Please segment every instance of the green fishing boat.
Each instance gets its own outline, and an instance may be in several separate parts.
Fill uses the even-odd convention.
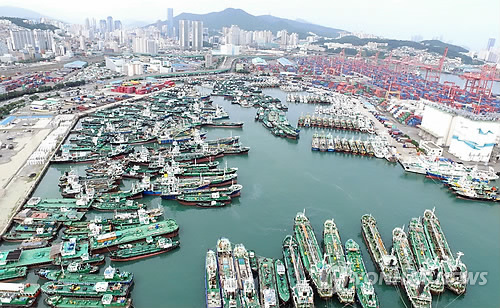
[[[0,281],[5,282],[18,280],[23,278],[26,277],[27,271],[27,267],[25,266],[20,266],[22,267],[17,267],[4,269],[0,269]]]
[[[356,292],[357,298],[363,308],[379,308],[379,302],[372,283],[368,278],[366,270],[361,253],[359,246],[354,240],[350,239],[345,243],[346,258],[351,267],[351,269],[354,273],[356,277]]]
[[[331,265],[334,278],[335,291],[341,303],[346,304],[350,304],[354,303],[355,297],[355,279],[354,274],[351,269],[346,260],[339,232],[333,219],[325,220],[323,235],[324,250],[327,262]]]
[[[198,195],[194,194],[183,194],[177,197],[176,199],[180,204],[187,205],[210,204],[214,201],[220,203],[227,204],[231,202],[231,198],[229,195],[218,193],[220,192],[216,192],[208,194],[202,194]]]
[[[218,274],[217,261],[215,252],[212,250],[208,250],[206,255],[205,266],[205,278],[206,300],[206,308],[222,308],[222,304],[221,291],[219,279]]]
[[[0,282],[0,307],[8,307],[12,308],[17,307],[32,307],[36,303],[37,299],[40,294],[40,285],[31,283],[10,283]]]
[[[375,218],[371,215],[363,215],[361,219],[361,224],[362,234],[370,254],[374,263],[381,274],[386,284],[391,285],[398,285],[401,281],[401,276],[396,256],[392,252],[389,254],[386,249],[379,232]]]
[[[108,294],[103,296],[99,299],[86,299],[75,297],[69,297],[57,295],[50,296],[45,299],[45,303],[51,307],[58,308],[106,308],[110,307],[123,308],[127,308],[132,307],[132,300],[125,297],[115,297]]]
[[[83,198],[81,199],[70,199],[66,198],[58,199],[48,199],[37,197],[33,197],[28,200],[24,206],[26,208],[34,208],[38,210],[57,209],[65,208],[68,209],[87,210],[89,209],[93,200],[88,200]]]
[[[146,205],[136,202],[132,200],[128,200],[121,198],[113,198],[115,199],[108,200],[102,199],[98,199],[92,204],[92,208],[99,211],[129,211],[138,210],[146,207]]]
[[[197,170],[189,170],[184,172],[179,176],[184,177],[197,177],[204,176],[202,177],[211,176],[223,176],[227,174],[233,174],[237,172],[239,168],[227,168],[223,169],[217,169]]]
[[[283,242],[283,259],[292,296],[293,303],[295,308],[314,308],[314,292],[307,282],[304,268],[301,260],[297,243],[295,241],[293,236],[287,235]]]
[[[324,260],[323,255],[317,241],[312,227],[304,212],[298,212],[295,218],[294,229],[295,237],[298,245],[304,267],[319,295],[323,298],[329,298],[333,296],[333,277],[330,265]]]
[[[103,281],[110,282],[118,282],[124,284],[132,284],[134,275],[128,272],[121,272],[117,269],[110,266],[108,266],[105,270],[103,275],[95,274],[72,273],[60,270],[42,270],[38,271],[38,275],[43,278],[53,281],[55,281],[67,284],[71,284],[75,283],[80,284],[90,284],[99,282]]]
[[[408,233],[408,239],[418,268],[423,270],[427,278],[428,283],[429,281],[430,291],[434,294],[438,294],[444,292],[444,279],[441,266],[438,259],[434,254],[434,251],[430,248],[425,236],[425,234],[423,226],[418,218],[411,218]]]
[[[50,295],[72,296],[77,297],[90,298],[101,297],[106,294],[109,294],[113,296],[127,296],[131,285],[114,282],[107,282],[103,281],[91,283],[77,283],[67,284],[60,282],[51,281],[42,285],[41,289],[45,294]]]
[[[287,277],[286,274],[286,269],[283,263],[279,258],[274,261],[276,281],[278,292],[279,297],[281,302],[283,303],[287,303],[290,299],[290,294]]]
[[[430,292],[429,282],[423,272],[418,269],[415,263],[413,255],[406,234],[402,228],[395,228],[393,231],[393,246],[396,253],[401,270],[402,275],[402,279],[401,283],[409,300],[414,308],[430,308],[432,303],[432,296]]]
[[[142,225],[121,230],[102,234],[95,237],[90,238],[90,247],[91,251],[96,252],[104,251],[108,252],[117,249],[119,245],[136,242],[147,238],[156,236],[173,237],[177,235],[179,228],[178,224],[172,219],[167,219],[153,224]]]
[[[178,240],[172,240],[171,238],[167,238],[160,236],[147,238],[145,241],[138,242],[131,244],[118,245],[118,250],[112,251],[110,254],[110,259],[113,261],[129,261],[136,260],[153,256],[165,253],[179,247],[180,243]]]
[[[457,253],[457,258],[454,257],[448,243],[440,224],[440,222],[435,214],[434,208],[432,211],[428,209],[424,211],[424,215],[422,221],[427,241],[430,248],[440,261],[443,270],[445,283],[446,287],[456,294],[460,295],[465,293],[467,284],[467,268],[464,263],[461,262],[461,256],[464,254],[460,252]]]
[[[260,288],[260,301],[264,307],[271,308],[275,308],[279,307],[279,302],[274,270],[274,264],[273,259],[262,257],[258,257],[258,262],[259,268],[258,272]]]

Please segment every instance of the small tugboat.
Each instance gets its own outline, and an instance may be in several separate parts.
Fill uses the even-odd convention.
[[[401,275],[399,271],[398,261],[394,253],[388,254],[377,227],[377,223],[374,217],[370,215],[362,215],[361,222],[362,234],[371,256],[374,263],[381,274],[384,280],[387,285],[396,285],[400,283],[401,279]]]
[[[354,240],[350,239],[345,243],[346,256],[347,260],[356,276],[356,292],[357,298],[363,308],[379,308],[379,302],[372,283],[368,278],[365,266],[362,257],[359,246]]]
[[[295,241],[293,236],[287,235],[283,242],[283,253],[284,263],[292,296],[293,303],[295,308],[314,308],[314,293],[311,287],[306,280],[306,276],[300,256],[298,245]]]
[[[264,307],[271,308],[278,308],[279,304],[276,284],[275,277],[273,260],[269,258],[259,257],[258,260],[259,270],[258,270],[260,289],[260,301]]]
[[[276,259],[274,262],[276,279],[276,283],[280,300],[280,302],[284,304],[288,302],[290,299],[290,293],[288,285],[288,282],[286,274],[286,269],[283,263],[280,259]]]
[[[180,243],[178,240],[174,240],[159,236],[161,237],[149,238],[144,241],[131,244],[126,244],[118,246],[118,250],[113,251],[110,253],[110,257],[111,261],[130,261],[149,257],[165,253],[179,247]]]
[[[124,297],[117,297],[109,294],[105,294],[100,298],[87,298],[69,297],[57,295],[50,296],[45,299],[45,303],[49,306],[55,308],[105,308],[109,307],[124,308],[128,308],[132,307],[132,299]]]
[[[205,278],[206,300],[206,308],[222,308],[221,290],[219,281],[216,255],[214,251],[208,250],[206,255],[205,266]]]

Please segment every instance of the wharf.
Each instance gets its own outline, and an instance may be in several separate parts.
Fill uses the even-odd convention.
[[[13,250],[0,252],[0,268],[9,268],[25,266],[30,267],[36,267],[52,263],[56,256],[60,255],[61,245],[57,244],[50,247],[26,250]],[[60,257],[64,260],[80,258],[88,254],[88,243],[77,244],[74,254],[62,256]],[[17,260],[12,260],[20,254]]]

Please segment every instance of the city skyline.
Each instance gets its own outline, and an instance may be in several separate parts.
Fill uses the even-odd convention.
[[[294,20],[299,19],[330,27],[337,28],[352,32],[363,32],[396,39],[409,39],[413,36],[420,36],[424,39],[442,38],[447,42],[467,47],[473,50],[480,50],[485,48],[489,38],[500,40],[500,21],[495,14],[500,10],[500,3],[484,0],[476,1],[473,7],[464,1],[457,1],[445,0],[436,3],[429,0],[420,1],[418,5],[402,0],[381,0],[376,2],[361,0],[355,3],[332,3],[322,0],[312,2],[306,9],[300,1],[290,1],[285,8],[279,3],[270,3],[257,0],[250,4],[239,0],[235,1],[215,0],[208,5],[204,3],[183,3],[179,5],[171,5],[159,6],[156,2],[145,0],[138,8],[132,3],[112,1],[100,2],[89,0],[86,6],[76,11],[61,7],[59,2],[46,0],[43,4],[32,0],[25,0],[21,6],[16,1],[8,0],[1,0],[0,5],[26,8],[47,16],[69,22],[83,24],[86,17],[105,18],[109,16],[123,21],[124,25],[139,22],[153,23],[158,19],[167,20],[167,7],[173,7],[175,17],[184,12],[201,14],[223,10],[229,7],[242,9],[253,15],[270,15]],[[99,15],[95,14],[94,7],[99,7]],[[415,20],[409,22],[408,15],[413,16]],[[421,22],[419,16],[425,17],[425,22]],[[441,14],[447,11],[454,14]]]

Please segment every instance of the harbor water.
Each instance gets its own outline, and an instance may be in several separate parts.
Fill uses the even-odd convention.
[[[205,209],[181,205],[175,201],[162,200],[158,197],[149,197],[139,200],[151,207],[164,206],[166,217],[175,219],[180,227],[180,249],[161,255],[136,261],[115,263],[120,269],[135,273],[135,282],[131,295],[135,308],[157,307],[196,308],[205,306],[204,264],[206,249],[214,249],[218,238],[227,237],[234,243],[243,243],[247,249],[254,249],[258,255],[274,258],[282,257],[281,245],[285,236],[293,233],[293,221],[296,213],[305,209],[320,243],[322,239],[323,224],[326,219],[334,218],[344,244],[350,237],[360,244],[367,270],[375,273],[375,267],[362,240],[360,221],[362,215],[368,213],[375,217],[386,247],[392,247],[392,228],[408,225],[410,218],[423,215],[425,209],[434,208],[453,252],[463,251],[462,261],[467,265],[471,278],[486,271],[486,284],[478,277],[476,283],[468,285],[467,293],[459,298],[448,291],[439,296],[433,296],[433,307],[499,307],[500,297],[500,209],[498,204],[459,200],[442,185],[420,175],[405,173],[401,166],[380,159],[336,153],[311,152],[311,138],[316,129],[302,129],[299,140],[293,141],[275,137],[259,122],[254,121],[256,109],[232,105],[221,97],[213,97],[214,103],[222,105],[230,115],[231,121],[245,121],[243,129],[208,129],[208,139],[239,134],[243,145],[252,147],[248,155],[226,157],[221,161],[231,167],[238,167],[238,183],[243,185],[242,196],[224,208]],[[375,289],[380,300],[380,307],[410,307],[409,303],[401,287],[397,288],[376,282]],[[51,166],[34,195],[49,198],[61,198],[57,185],[58,179],[65,169],[65,165]],[[291,124],[295,126],[299,115],[314,112],[315,105],[290,104],[287,115]],[[343,307],[335,297],[328,302],[317,299],[316,307]],[[364,134],[331,130],[332,135],[366,139]],[[276,89],[269,89],[265,93],[286,101],[286,93]],[[30,272],[27,281],[37,282],[36,276]],[[81,165],[76,167],[82,173],[85,167]],[[3,251],[12,245],[2,244]],[[45,307],[41,299],[38,307]],[[131,182],[126,180],[125,185],[129,186]]]

